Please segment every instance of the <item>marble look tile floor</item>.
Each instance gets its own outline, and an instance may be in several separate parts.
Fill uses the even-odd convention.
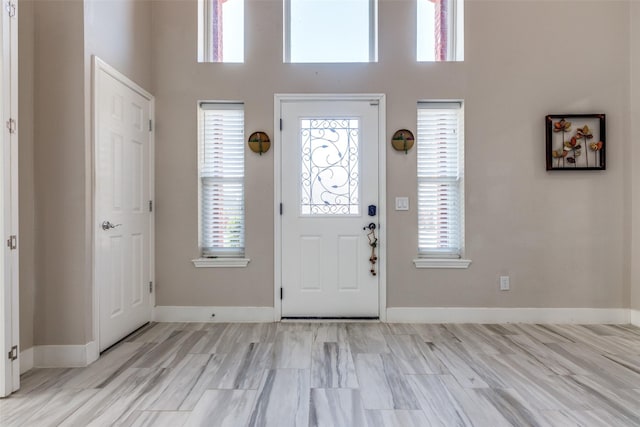
[[[70,369],[33,369],[22,376],[22,389],[7,399],[0,399],[0,426],[278,426],[376,427],[381,426],[640,426],[640,328],[626,325],[530,325],[331,323],[196,324],[156,323],[145,327],[105,353],[90,367]]]

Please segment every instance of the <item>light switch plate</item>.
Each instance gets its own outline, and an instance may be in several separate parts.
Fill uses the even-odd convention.
[[[407,197],[396,197],[395,200],[395,210],[398,211],[408,211],[409,209],[409,198]]]

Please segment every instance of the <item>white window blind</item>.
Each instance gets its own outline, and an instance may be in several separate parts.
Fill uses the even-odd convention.
[[[200,103],[199,177],[200,181],[200,245],[203,257],[244,256],[244,225],[245,221],[244,202],[244,115],[243,104]]]
[[[464,169],[463,156],[463,116],[461,103],[425,102],[418,104],[417,142],[418,202],[418,247],[419,257],[441,257],[458,258],[462,256],[464,223],[463,218],[463,193],[464,189],[463,176]]]

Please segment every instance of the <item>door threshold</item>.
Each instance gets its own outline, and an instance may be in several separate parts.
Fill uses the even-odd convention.
[[[379,317],[358,317],[348,316],[343,317],[335,316],[328,317],[318,316],[290,316],[286,317],[282,317],[281,320],[282,323],[293,323],[297,322],[318,323],[380,323]]]

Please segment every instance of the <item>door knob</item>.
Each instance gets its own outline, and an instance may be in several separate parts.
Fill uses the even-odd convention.
[[[120,226],[123,224],[113,224],[109,221],[104,221],[101,225],[102,229],[106,231],[107,230],[115,228]]]

